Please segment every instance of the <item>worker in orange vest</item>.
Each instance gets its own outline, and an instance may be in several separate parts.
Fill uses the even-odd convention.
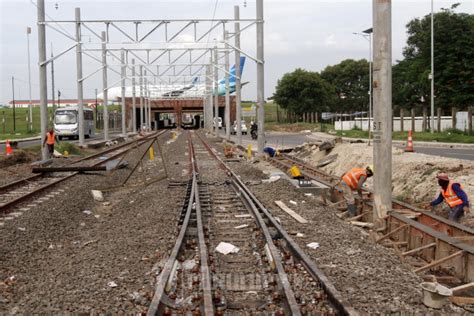
[[[57,139],[57,137],[55,134],[53,129],[50,129],[48,133],[46,135],[45,139],[43,143],[43,148],[46,144],[47,145],[49,154],[50,154],[50,157],[53,157],[54,151],[54,146]]]
[[[469,202],[467,195],[460,184],[450,180],[446,173],[440,173],[437,175],[438,183],[441,187],[441,191],[437,198],[429,204],[433,207],[443,202],[443,200],[446,202],[449,208],[449,212],[448,219],[458,222],[460,218],[466,213],[470,213]]]
[[[357,215],[357,208],[355,202],[353,191],[357,191],[360,197],[362,197],[362,189],[363,185],[368,178],[373,176],[374,172],[373,166],[367,166],[365,169],[361,168],[353,168],[349,171],[343,176],[341,181],[345,200],[346,200],[348,213],[351,218]]]

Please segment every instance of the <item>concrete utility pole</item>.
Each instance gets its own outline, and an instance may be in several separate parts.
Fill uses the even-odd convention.
[[[151,122],[152,124],[151,107],[151,90],[149,87],[148,92],[148,111],[149,125],[149,129],[150,131],[152,130],[152,126]]]
[[[238,145],[242,145],[242,135],[241,120],[242,116],[241,101],[241,82],[240,75],[241,77],[240,68],[240,52],[237,50],[235,50],[235,77],[236,75],[235,84],[235,88],[236,110],[236,118],[237,128],[236,132],[237,136],[237,141]],[[235,38],[235,47],[240,50],[240,23],[236,22],[234,27],[235,35],[234,40]],[[239,20],[240,16],[239,6],[234,6],[234,19]]]
[[[32,103],[32,97],[31,90],[32,92],[31,83],[31,75],[30,54],[30,44],[29,37],[31,33],[31,28],[27,26],[27,43],[28,63],[28,76],[29,94],[28,115],[28,128],[30,132],[31,132],[33,128],[32,124],[33,124]]]
[[[265,121],[264,100],[264,23],[263,0],[257,0],[256,11],[256,17],[258,21],[256,26],[257,42],[257,60],[258,58],[257,67],[257,98],[258,120],[258,152],[263,153],[263,149],[265,144],[264,121]]]
[[[392,208],[392,117],[392,52],[391,19],[391,0],[373,0],[373,7],[374,35],[374,82],[373,86],[374,94],[374,163],[375,167],[374,178],[374,200],[375,204],[374,213],[374,218],[380,218],[386,215]]]
[[[225,117],[226,131],[225,129],[226,135],[226,139],[230,141],[230,131],[231,127],[230,116],[230,95],[229,76],[230,68],[229,63],[230,65],[229,58],[229,51],[226,46],[225,55],[225,68],[226,72],[225,79]],[[229,39],[229,36],[228,31],[225,31],[224,41],[227,43]]]
[[[107,73],[107,58],[106,43],[107,39],[105,30],[101,32],[102,44],[102,70],[103,92],[103,126],[104,140],[107,141],[109,140],[109,124],[108,103],[108,89],[107,84],[108,86]]]
[[[136,73],[135,72],[135,59],[132,59],[132,132],[136,133],[135,132],[137,131],[136,124],[136,84],[135,77]]]
[[[213,59],[214,65],[214,87],[212,93],[213,95],[214,93],[214,103],[215,111],[214,115],[215,129],[215,136],[217,137],[219,133],[218,122],[219,113],[219,109],[218,80],[218,55],[217,46],[215,46],[214,49],[214,61]]]
[[[123,49],[121,52],[121,113],[121,117],[122,135],[124,138],[127,134],[126,129],[126,117],[125,88],[126,64],[125,63],[125,52]]]
[[[431,121],[430,128],[432,135],[434,132],[434,6],[434,0],[431,0],[431,72],[429,78],[430,80],[431,78]]]
[[[37,3],[38,36],[39,62],[39,80],[40,88],[39,86],[40,98],[40,116],[41,138],[41,144],[43,144],[46,136],[48,122],[47,105],[47,80],[46,57],[46,39],[45,24],[41,24],[45,21],[45,9],[44,0],[38,0]],[[49,155],[46,147],[43,147],[42,154],[42,159],[45,160],[49,158]]]
[[[78,106],[78,124],[79,142],[79,146],[85,146],[84,139],[84,123],[83,100],[83,86],[82,75],[83,77],[82,68],[82,60],[81,29],[81,21],[80,8],[75,8],[76,33],[76,40],[77,44],[76,49],[76,55],[77,77],[77,84]]]
[[[143,90],[143,67],[144,66],[140,65],[139,70],[140,79],[139,77],[140,93],[140,129],[143,127],[144,123],[144,114],[143,103],[144,99]]]

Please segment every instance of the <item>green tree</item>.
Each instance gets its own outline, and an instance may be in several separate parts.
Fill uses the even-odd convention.
[[[434,40],[435,90],[435,104],[447,110],[453,106],[464,108],[474,103],[474,15],[454,12],[455,5],[449,9],[444,9],[434,15]],[[407,25],[408,40],[403,52],[405,60],[394,68],[394,99],[401,101],[408,98],[408,105],[412,105],[422,97],[429,102],[430,84],[428,77],[431,67],[431,47],[430,14],[421,19],[417,18],[411,21]]]
[[[298,68],[294,71],[290,73],[286,73],[278,82],[272,99],[283,108],[292,113],[299,115],[305,112],[317,112],[329,110],[333,103],[335,94],[334,89],[331,85],[321,78],[321,77],[317,72],[313,72]]]
[[[346,59],[338,64],[326,67],[321,73],[321,77],[334,86],[337,95],[338,101],[333,110],[336,111],[361,110],[368,110],[369,98],[368,92],[369,90],[369,65],[368,61],[364,59],[360,60]]]

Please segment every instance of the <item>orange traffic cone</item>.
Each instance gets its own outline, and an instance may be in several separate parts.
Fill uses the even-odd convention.
[[[9,156],[13,154],[13,150],[10,144],[10,142],[8,139],[6,142],[6,155]]]
[[[412,134],[412,130],[409,130],[408,133],[408,140],[407,145],[405,149],[405,152],[414,152],[413,143]]]

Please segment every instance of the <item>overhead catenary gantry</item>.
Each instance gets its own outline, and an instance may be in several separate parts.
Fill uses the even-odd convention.
[[[263,0],[256,0],[256,19],[241,19],[238,6],[234,6],[234,18],[218,19],[131,19],[119,20],[115,19],[93,20],[81,19],[81,8],[75,8],[75,20],[45,20],[44,0],[37,0],[38,16],[41,124],[42,137],[45,137],[47,126],[47,95],[46,66],[52,61],[76,48],[76,74],[79,118],[79,145],[84,146],[83,103],[83,85],[84,81],[102,71],[104,112],[104,138],[108,140],[108,90],[119,83],[122,91],[122,133],[136,130],[135,121],[127,125],[125,118],[125,85],[128,80],[132,85],[132,105],[140,105],[141,123],[149,128],[151,119],[150,92],[151,83],[158,80],[159,84],[190,84],[195,77],[203,78],[206,83],[204,93],[200,96],[204,103],[204,118],[207,129],[212,128],[212,106],[218,105],[217,90],[219,72],[225,73],[226,101],[225,121],[226,125],[226,137],[230,138],[229,93],[229,54],[234,53],[236,62],[236,70],[237,132],[238,142],[241,143],[240,74],[240,54],[245,56],[257,63],[257,100],[259,131],[258,150],[263,152],[264,138],[264,97]],[[64,50],[51,59],[46,59],[46,27],[57,32],[73,42],[73,45]],[[256,25],[256,58],[240,47],[240,34]],[[100,67],[87,75],[83,75],[83,56],[89,57],[88,61],[93,60],[99,63]],[[120,80],[109,84],[108,71],[120,76]],[[220,34],[221,40],[214,40],[214,47],[209,47],[209,40],[212,34]],[[97,42],[82,42],[85,33],[90,33],[90,37],[98,38]],[[66,31],[66,27],[74,27],[75,37]],[[228,32],[228,24],[233,24],[235,32]],[[108,63],[109,58],[116,59],[119,63]],[[217,120],[218,111],[214,111],[214,119]],[[47,153],[43,151],[43,158],[46,159]],[[212,95],[217,96],[212,103]],[[114,69],[120,65],[120,70]],[[138,89],[134,86],[138,82]]]

